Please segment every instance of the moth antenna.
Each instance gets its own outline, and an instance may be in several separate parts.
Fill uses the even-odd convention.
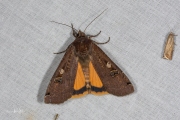
[[[59,24],[64,25],[71,28],[72,29],[77,31],[79,30],[77,30],[71,26],[70,26],[66,24],[61,23],[54,21],[49,21],[52,22]]]
[[[105,44],[109,42],[110,40],[110,36],[109,39],[105,42],[101,43],[94,41],[93,42],[97,44]]]
[[[73,32],[73,36],[76,37],[77,37],[77,33],[74,29],[72,22],[71,25]]]
[[[91,21],[85,29],[84,32],[84,34],[86,30],[91,23],[96,20],[99,16],[105,12],[108,8],[107,7],[104,11]]]

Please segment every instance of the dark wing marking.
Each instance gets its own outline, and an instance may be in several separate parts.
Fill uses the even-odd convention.
[[[55,72],[50,82],[46,92],[45,99],[44,97],[45,103],[49,103],[56,104],[62,103],[68,99],[73,95],[74,87],[74,83],[76,75],[77,67],[77,63],[78,63],[76,58],[74,54],[74,47],[72,46],[70,46],[67,50],[63,58]]]
[[[83,88],[82,86],[82,88],[78,90],[74,90],[73,93],[73,95],[77,95],[82,94],[86,91],[87,91],[87,89],[85,85]]]
[[[91,54],[92,60],[91,60],[94,67],[101,80],[106,91],[109,93],[117,96],[121,96],[129,94],[133,92],[134,90],[134,89],[131,83],[127,77],[117,65],[101,50],[96,44],[92,43],[92,52]]]

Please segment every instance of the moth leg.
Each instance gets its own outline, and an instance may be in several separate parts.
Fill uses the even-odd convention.
[[[92,41],[96,44],[105,44],[109,42],[110,40],[110,36],[109,39],[105,42],[101,43],[94,41]]]
[[[101,32],[101,30],[98,34],[94,35],[88,35],[86,36],[90,39],[93,37],[97,37]]]
[[[72,46],[71,44],[66,50],[59,52],[53,54],[60,54],[66,52],[68,48]]]

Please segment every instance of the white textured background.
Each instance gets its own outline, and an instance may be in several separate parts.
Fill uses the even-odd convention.
[[[176,44],[174,53],[173,60],[169,61],[162,58],[163,49],[168,32],[172,31],[177,35],[180,35],[180,0],[153,0],[145,2],[141,0],[137,1],[133,0],[67,0],[1,0],[0,3],[0,112],[0,120],[52,120],[57,112],[60,115],[58,120],[171,120],[180,120],[180,37],[176,36],[175,40]],[[99,42],[103,42],[107,40],[110,35],[111,41],[107,44],[100,46],[115,63],[123,70],[133,83],[135,90],[133,94],[123,97],[116,97],[112,95],[98,96],[89,95],[79,99],[69,100],[62,104],[58,105],[44,104],[43,99],[48,84],[57,66],[62,58],[63,54],[55,55],[52,53],[64,50],[74,39],[70,28],[49,22],[52,20],[68,24],[73,23],[75,28],[83,30],[91,20],[92,20],[106,8],[109,9],[102,15],[87,29],[86,33],[91,34],[95,34],[101,30],[102,32],[95,40]]]

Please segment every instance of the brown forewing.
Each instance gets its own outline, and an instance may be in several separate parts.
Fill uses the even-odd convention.
[[[174,49],[174,43],[175,45],[174,40],[174,35],[175,37],[174,33],[171,32],[168,37],[166,43],[164,50],[163,58],[167,59],[168,60],[172,60],[173,53]]]
[[[55,72],[51,80],[50,81],[49,85],[47,89],[46,94],[44,99],[45,103],[49,103],[56,104],[62,103],[71,97],[73,93],[74,87],[73,89],[77,68],[77,60],[74,54],[74,48],[75,47],[71,46],[66,50],[66,52],[61,62]],[[61,77],[59,76],[63,77],[61,79],[61,81],[55,81],[55,79]],[[64,70],[63,74],[60,74],[61,70]]]
[[[130,81],[127,77],[117,65],[101,50],[96,44],[92,43],[92,47],[91,60],[93,65],[101,80],[103,84],[103,85],[108,93],[118,96],[121,96],[129,94],[133,92],[134,90],[134,89]],[[114,76],[110,74],[114,71],[116,72],[115,76]]]

